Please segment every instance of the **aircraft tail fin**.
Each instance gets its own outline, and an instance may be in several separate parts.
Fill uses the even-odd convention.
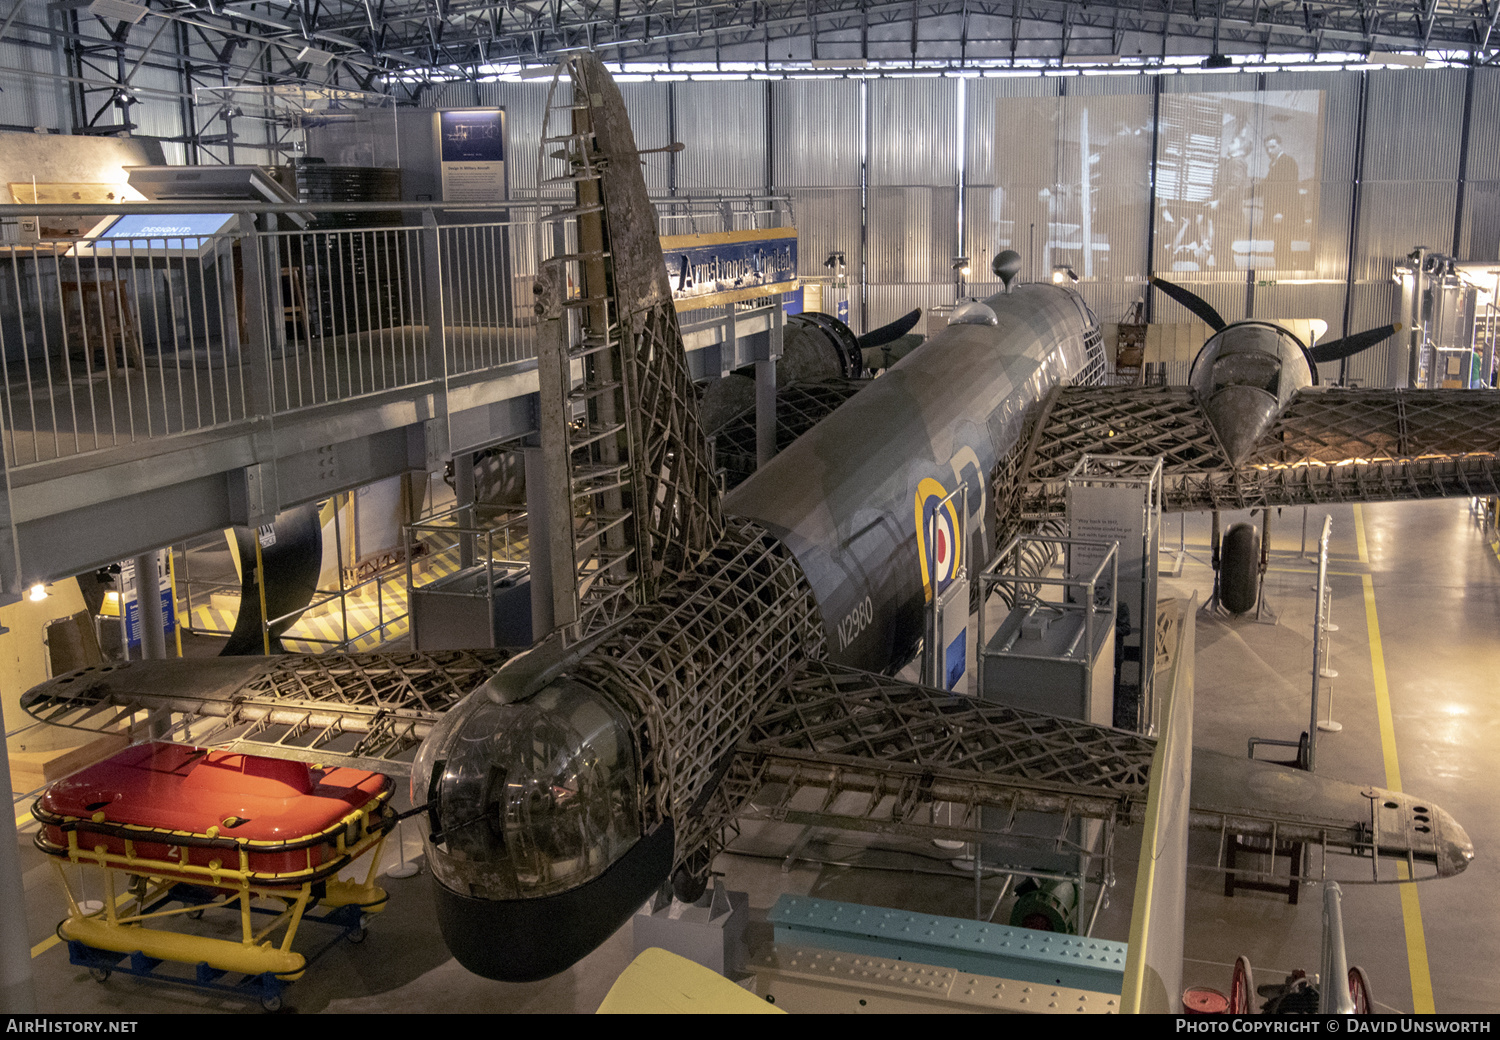
[[[565,459],[570,502],[556,504],[573,519],[571,566],[584,632],[621,615],[634,602],[653,601],[664,578],[684,571],[719,538],[723,527],[709,446],[702,430],[661,249],[655,211],[647,195],[639,156],[622,96],[601,61],[589,54],[566,60],[573,101],[550,106],[541,146],[544,159],[561,145],[567,171],[557,180],[572,185],[576,202],[551,214],[553,233],[542,238],[552,252],[541,264],[537,308],[544,325],[538,353],[542,384],[543,450],[548,450],[550,421],[553,464]]]

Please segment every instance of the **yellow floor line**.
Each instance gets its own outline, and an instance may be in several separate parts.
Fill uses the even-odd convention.
[[[1305,568],[1277,567],[1267,567],[1268,572],[1281,572],[1307,575],[1315,578],[1316,571],[1310,571]],[[1362,572],[1347,572],[1330,569],[1326,573],[1331,576],[1337,576],[1362,577],[1367,576]]]
[[[1399,792],[1402,788],[1384,658],[1371,575],[1362,576],[1380,738],[1388,789]],[[1419,1014],[1435,1014],[1435,1008],[1417,886],[1413,883],[1399,886],[1413,998],[1413,1011]],[[1409,876],[1404,863],[1399,865],[1398,876],[1404,879]],[[1359,540],[1363,556],[1364,539],[1361,532]],[[1359,512],[1356,506],[1356,524],[1359,531]]]
[[[1356,503],[1353,507],[1353,511],[1358,558],[1360,563],[1368,563],[1369,559],[1361,504]]]

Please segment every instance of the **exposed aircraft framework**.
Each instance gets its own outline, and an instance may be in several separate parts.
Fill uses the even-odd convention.
[[[1212,426],[1190,388],[1120,388],[1090,389],[1059,387],[1043,402],[1018,475],[1024,496],[1015,502],[1020,517],[1061,514],[1065,481],[1084,454],[1106,445],[1111,455],[1163,457],[1163,508],[1172,511],[1228,510],[1368,501],[1500,495],[1500,413],[1493,391],[1473,390],[1343,392],[1338,389],[1302,392],[1280,416],[1270,434],[1239,469],[1229,467]]]
[[[541,432],[534,500],[533,576],[553,592],[545,642],[484,677],[493,657],[394,654],[224,663],[220,672],[174,662],[80,670],[28,692],[22,705],[36,716],[97,728],[109,722],[198,741],[204,729],[294,758],[381,763],[390,772],[420,738],[412,773],[429,806],[427,844],[444,936],[466,966],[495,978],[537,978],[565,968],[609,935],[667,875],[701,886],[723,827],[766,792],[772,813],[803,810],[768,793],[774,787],[883,792],[861,816],[868,825],[916,826],[938,801],[959,804],[959,826],[977,834],[990,807],[1129,820],[1143,794],[1149,740],[1104,727],[997,708],[861,670],[899,666],[924,595],[916,548],[925,484],[970,483],[976,509],[1001,476],[1027,474],[1041,442],[1024,436],[1024,419],[1053,384],[1096,377],[1103,363],[1096,320],[1073,291],[1048,285],[1025,286],[980,305],[848,401],[724,501],[713,482],[624,99],[597,58],[570,60],[573,95],[553,95],[562,119],[543,136],[542,155],[563,151],[577,237],[560,236],[539,280]],[[1439,877],[1463,870],[1473,849],[1455,820],[1404,795],[1285,772],[1285,800],[1249,779],[1274,766],[1199,756],[1216,782],[1193,786],[1195,820],[1224,834],[1299,835],[1331,851],[1399,860]],[[1449,452],[1495,454],[1489,425],[1471,418],[1450,434]],[[1425,444],[1398,421],[1413,411],[1399,404],[1394,452]],[[833,634],[862,596],[864,627]],[[1005,522],[1017,500],[1007,487],[989,515]],[[1152,454],[1186,454],[1164,430]],[[853,555],[844,550],[872,531],[879,536]]]

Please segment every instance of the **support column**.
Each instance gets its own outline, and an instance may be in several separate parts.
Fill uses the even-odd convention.
[[[777,452],[776,381],[776,362],[783,354],[785,313],[779,301],[773,308],[765,356],[755,358],[757,468],[766,464]]]
[[[463,526],[476,527],[476,514],[473,507],[475,502],[474,453],[464,453],[453,456],[455,502],[459,509],[458,517]],[[460,534],[459,539],[460,568],[467,568],[474,565],[476,554],[475,550],[476,536],[471,534]]]
[[[1409,303],[1410,308],[1406,318],[1408,325],[1408,346],[1406,388],[1417,389],[1423,386],[1422,362],[1426,336],[1424,317],[1424,298],[1427,287],[1425,265],[1428,251],[1426,247],[1418,246],[1411,255],[1414,265],[1412,293]]]
[[[757,468],[766,465],[777,452],[776,385],[776,360],[772,358],[755,362],[756,438]]]
[[[13,1014],[33,1013],[37,1010],[24,897],[24,885],[20,860],[18,831],[13,813],[7,808],[0,829],[0,905],[7,909],[0,916],[0,1013]],[[7,791],[12,792],[7,743],[3,738],[4,713],[0,711],[0,775],[5,778]]]
[[[142,655],[144,660],[162,660],[166,658],[164,627],[164,616],[162,611],[157,568],[157,553],[154,551],[135,556],[136,589],[142,636]]]

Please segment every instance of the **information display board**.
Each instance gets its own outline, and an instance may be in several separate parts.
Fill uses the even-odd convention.
[[[505,114],[502,108],[442,110],[434,115],[439,148],[443,202],[494,203],[506,199],[505,148]]]

